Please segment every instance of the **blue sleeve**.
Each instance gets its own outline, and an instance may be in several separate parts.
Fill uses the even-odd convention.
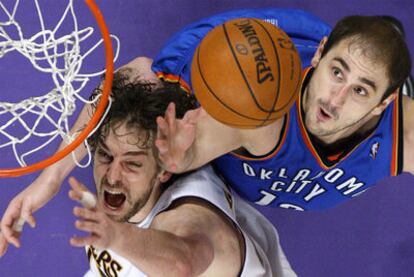
[[[203,37],[211,30],[215,27],[229,20],[242,17],[262,19],[277,26],[285,31],[291,38],[295,44],[300,54],[303,67],[309,67],[311,59],[320,42],[323,37],[329,35],[331,30],[330,26],[315,16],[301,10],[289,9],[277,9],[269,8],[267,9],[253,9],[232,11],[216,15],[200,20],[185,27],[168,40],[154,60],[152,68],[155,73],[161,78],[172,81],[180,81],[185,87],[190,85],[190,75],[191,63],[194,52]]]

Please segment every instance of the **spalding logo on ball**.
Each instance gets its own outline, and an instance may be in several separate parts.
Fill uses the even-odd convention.
[[[198,101],[211,116],[222,123],[238,128],[255,128],[267,125],[286,114],[295,101],[300,86],[301,76],[301,66],[299,54],[289,37],[280,29],[271,24],[261,20],[249,18],[239,18],[226,22],[210,31],[202,41],[196,50],[192,63],[191,81],[193,90]]]

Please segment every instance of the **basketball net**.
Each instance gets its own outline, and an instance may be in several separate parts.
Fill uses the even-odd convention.
[[[15,159],[22,167],[27,166],[25,158],[38,152],[59,137],[67,144],[71,144],[79,133],[71,134],[68,119],[76,110],[77,100],[85,104],[95,104],[99,101],[99,96],[92,100],[82,97],[80,93],[91,78],[102,75],[106,70],[87,73],[80,73],[84,59],[92,53],[104,42],[102,38],[86,51],[80,45],[94,34],[94,29],[90,27],[79,29],[73,4],[73,0],[69,0],[67,5],[57,25],[50,29],[45,26],[41,8],[38,0],[34,0],[37,14],[41,29],[38,33],[29,37],[26,36],[24,31],[15,16],[21,1],[16,0],[12,9],[7,9],[0,0],[0,12],[6,16],[6,20],[0,21],[0,58],[12,52],[17,52],[29,60],[34,69],[49,75],[54,85],[54,89],[45,93],[41,96],[29,98],[16,103],[6,102],[0,102],[0,148],[12,147]],[[43,142],[28,150],[22,151],[20,146],[26,143],[34,138],[38,138]],[[69,22],[73,23],[74,30],[64,35],[57,34],[64,22]],[[114,61],[119,56],[119,39],[111,34],[111,38],[116,42]],[[91,156],[88,146],[88,157],[86,164],[82,165],[75,159],[78,166],[84,167],[90,164]],[[17,124],[24,134],[15,135],[12,133]],[[15,28],[13,34],[9,34],[10,27]],[[107,105],[106,112],[108,111],[110,105]],[[26,118],[31,118],[29,122]]]

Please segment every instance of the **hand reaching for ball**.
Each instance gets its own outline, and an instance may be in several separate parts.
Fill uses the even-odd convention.
[[[192,147],[196,139],[197,121],[206,113],[201,107],[197,109],[188,111],[186,113],[182,119],[176,119],[175,104],[171,102],[167,108],[167,109],[164,117],[157,117],[158,130],[155,144],[159,152],[158,156],[163,167],[170,172],[177,173],[186,171],[191,164],[193,156]]]

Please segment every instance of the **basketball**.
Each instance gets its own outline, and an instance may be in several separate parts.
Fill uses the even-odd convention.
[[[299,55],[290,38],[280,29],[271,24],[261,20],[250,18],[238,18],[217,26],[204,37],[196,50],[192,61],[191,80],[193,91],[199,103],[212,117],[224,124],[237,128],[252,129],[270,124],[287,113],[295,100],[300,87],[301,77],[301,64]]]

